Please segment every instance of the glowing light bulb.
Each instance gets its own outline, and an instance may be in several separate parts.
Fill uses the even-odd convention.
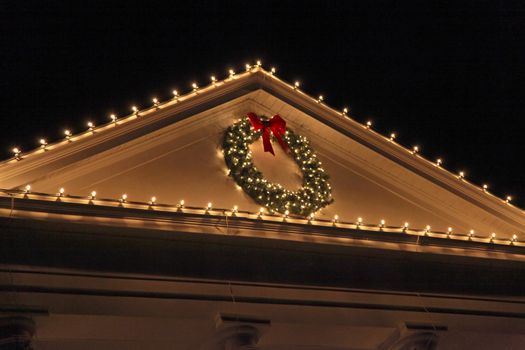
[[[160,103],[159,102],[157,98],[153,98],[152,101],[154,105],[154,106],[158,108]]]
[[[380,220],[380,225],[379,226],[380,228],[384,228],[385,224],[385,220],[383,219]]]
[[[482,187],[483,191],[487,192],[489,187],[487,184],[483,184],[483,185]]]
[[[177,90],[173,90],[172,93],[174,95],[174,99],[178,100],[179,96],[179,94]]]
[[[425,229],[425,233],[429,233],[431,229],[431,226],[430,225],[426,225]]]
[[[336,223],[338,222],[339,218],[337,214],[335,216],[334,214],[333,222]]]
[[[300,85],[300,82],[299,81],[295,81],[294,85],[294,89],[298,89]]]
[[[210,202],[208,202],[206,209],[207,211],[211,210],[212,206],[212,203]]]
[[[415,145],[417,146],[414,146],[412,152],[414,153],[412,154],[417,154],[419,151],[419,146]]]
[[[18,148],[16,147],[12,149],[13,152],[16,159],[19,160],[20,160],[20,156],[21,150]]]
[[[319,95],[318,99],[317,100],[318,103],[322,103],[324,99],[323,95]]]
[[[111,114],[110,117],[110,118],[112,122],[116,122],[117,120],[117,118],[115,114]]]
[[[196,92],[198,90],[198,86],[194,81],[191,86],[192,86],[194,92]]]
[[[513,234],[512,238],[512,242],[516,242],[518,238],[519,237],[515,234]]]
[[[349,108],[345,107],[344,106],[342,114],[345,116],[348,114],[348,109]]]
[[[448,235],[452,234],[453,230],[453,228],[452,227],[448,227],[447,230],[447,235]]]
[[[465,172],[464,171],[460,171],[459,174],[458,178],[460,179],[464,179],[465,175]]]
[[[358,217],[357,222],[357,227],[361,226],[363,222],[363,219],[360,217]]]
[[[213,75],[212,75],[210,79],[211,79],[212,84],[215,84],[217,81],[216,77]]]
[[[438,167],[442,165],[443,161],[441,158],[439,158],[436,160],[436,164]]]
[[[42,138],[39,142],[40,142],[41,148],[46,149],[47,144],[48,144],[46,140]]]
[[[468,236],[469,238],[474,236],[475,232],[472,228],[469,232]]]
[[[90,131],[93,131],[94,127],[94,124],[90,121],[86,123],[88,124],[87,125]]]
[[[182,208],[184,207],[185,203],[184,199],[183,201],[182,199],[179,204],[179,207]]]
[[[229,77],[231,78],[235,75],[235,71],[233,69],[229,69],[228,73],[229,71]]]
[[[123,194],[121,197],[121,201],[122,203],[126,202],[128,196],[126,195],[128,194]]]
[[[238,207],[236,204],[233,208],[233,213],[237,213],[238,211]]]
[[[264,214],[264,207],[260,207],[259,210],[259,211],[258,215],[261,216]]]
[[[138,116],[139,112],[138,108],[136,106],[132,106],[131,108],[134,114]]]
[[[262,65],[262,64],[261,60],[257,60],[256,63],[257,66],[261,67]]]
[[[369,120],[366,122],[366,128],[369,129],[371,128],[373,123],[371,122],[373,121]]]
[[[510,203],[512,199],[512,196],[508,195],[507,197],[506,195],[506,200],[505,201],[506,203]]]
[[[151,196],[150,205],[155,205],[157,200],[157,199],[154,195],[152,198]]]
[[[96,197],[97,192],[96,191],[92,191],[90,195],[91,195],[91,199],[94,200]]]
[[[247,63],[248,64],[245,64],[246,71],[249,71],[251,69],[251,65]]]
[[[396,137],[396,133],[391,133],[390,136],[390,141],[394,141]]]
[[[492,243],[493,241],[496,237],[496,233],[491,233],[490,240]]]
[[[29,184],[25,186],[25,193],[29,193],[31,190],[31,184],[30,186]]]
[[[62,197],[64,195],[65,191],[65,190],[62,186],[59,190],[58,195],[60,197]]]
[[[406,230],[409,228],[409,223],[407,222],[405,222],[403,226],[403,229]]]
[[[276,72],[276,68],[274,67],[272,67],[270,71],[270,72],[273,76]]]
[[[288,217],[289,213],[289,210],[285,210],[284,217],[284,218]]]
[[[65,132],[64,133],[67,140],[70,141],[71,133],[71,131],[67,129],[63,131]]]

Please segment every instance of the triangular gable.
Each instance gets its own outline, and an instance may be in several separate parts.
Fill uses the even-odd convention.
[[[280,114],[295,132],[308,138],[331,179],[334,202],[316,214],[318,218],[332,219],[337,214],[342,221],[355,222],[359,216],[366,223],[377,225],[384,219],[387,226],[402,226],[405,221],[412,227],[423,229],[429,224],[432,230],[445,232],[451,226],[457,232],[467,233],[472,230],[487,238],[492,232],[508,239],[525,229],[525,217],[522,211],[483,191],[349,118],[290,86],[273,75],[256,67],[250,71],[219,82],[133,116],[71,138],[72,142],[65,140],[23,156],[21,161],[11,160],[0,165],[0,187],[6,189],[21,188],[31,183],[31,191],[54,194],[61,186],[71,195],[88,196],[93,189],[100,198],[118,198],[125,193],[134,200],[147,202],[154,195],[159,202],[177,204],[182,198],[189,205],[204,207],[210,201],[214,207],[229,209],[235,206],[255,213],[260,207],[226,175],[227,170],[220,150],[222,135],[227,127],[250,112],[266,115]],[[300,186],[301,174],[296,165],[276,146],[276,158],[263,152],[260,140],[251,147],[255,162],[269,179],[289,187]]]

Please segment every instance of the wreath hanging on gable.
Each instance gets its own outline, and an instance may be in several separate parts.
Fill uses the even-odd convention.
[[[322,165],[305,137],[296,134],[286,126],[286,122],[278,115],[274,115],[271,119],[263,116],[259,118],[253,113],[249,113],[246,117],[235,123],[226,129],[223,140],[223,151],[226,164],[229,170],[229,174],[242,189],[256,202],[272,212],[287,213],[308,216],[333,202],[330,185],[328,181],[329,177],[321,166]],[[274,154],[271,140],[277,141],[280,145],[294,160],[302,171],[302,187],[295,191],[290,191],[279,184],[268,181],[253,163],[249,145],[263,137],[264,151]]]

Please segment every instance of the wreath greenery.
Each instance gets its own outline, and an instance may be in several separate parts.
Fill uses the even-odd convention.
[[[325,172],[306,138],[296,134],[288,128],[282,137],[289,147],[290,154],[302,171],[303,178],[302,187],[295,191],[288,190],[281,185],[266,180],[261,172],[254,165],[249,147],[250,144],[258,140],[262,135],[261,130],[255,132],[246,116],[226,129],[222,144],[225,162],[229,170],[229,174],[242,189],[257,203],[267,208],[271,212],[287,213],[307,216],[332,203],[331,187],[328,181],[329,177]],[[269,119],[263,116],[261,119],[265,121]],[[276,138],[272,135],[272,141]]]

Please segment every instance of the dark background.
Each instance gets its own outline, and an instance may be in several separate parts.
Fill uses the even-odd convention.
[[[193,80],[206,85],[212,73],[223,79],[231,66],[240,72],[246,63],[261,59],[265,68],[276,67],[280,78],[288,81],[301,80],[303,89],[313,95],[324,94],[328,104],[338,108],[348,104],[358,122],[373,119],[375,129],[383,133],[398,132],[399,142],[407,146],[420,145],[422,154],[430,159],[443,157],[447,168],[455,172],[465,170],[470,181],[490,184],[492,192],[501,196],[512,194],[519,205],[525,204],[525,185],[523,180],[523,110],[525,106],[524,54],[525,50],[525,8],[505,2],[341,2],[327,1],[313,6],[302,2],[267,1],[218,3],[194,1],[190,4],[175,2],[164,4],[149,2],[141,4],[97,2],[22,3],[13,1],[0,4],[1,95],[0,112],[2,132],[0,155],[8,158],[14,145],[26,150],[34,148],[41,136],[51,141],[62,137],[66,127],[76,132],[86,129],[87,119],[104,124],[110,113],[127,114],[131,105],[150,106],[152,97],[169,98],[173,88],[188,91]]]

